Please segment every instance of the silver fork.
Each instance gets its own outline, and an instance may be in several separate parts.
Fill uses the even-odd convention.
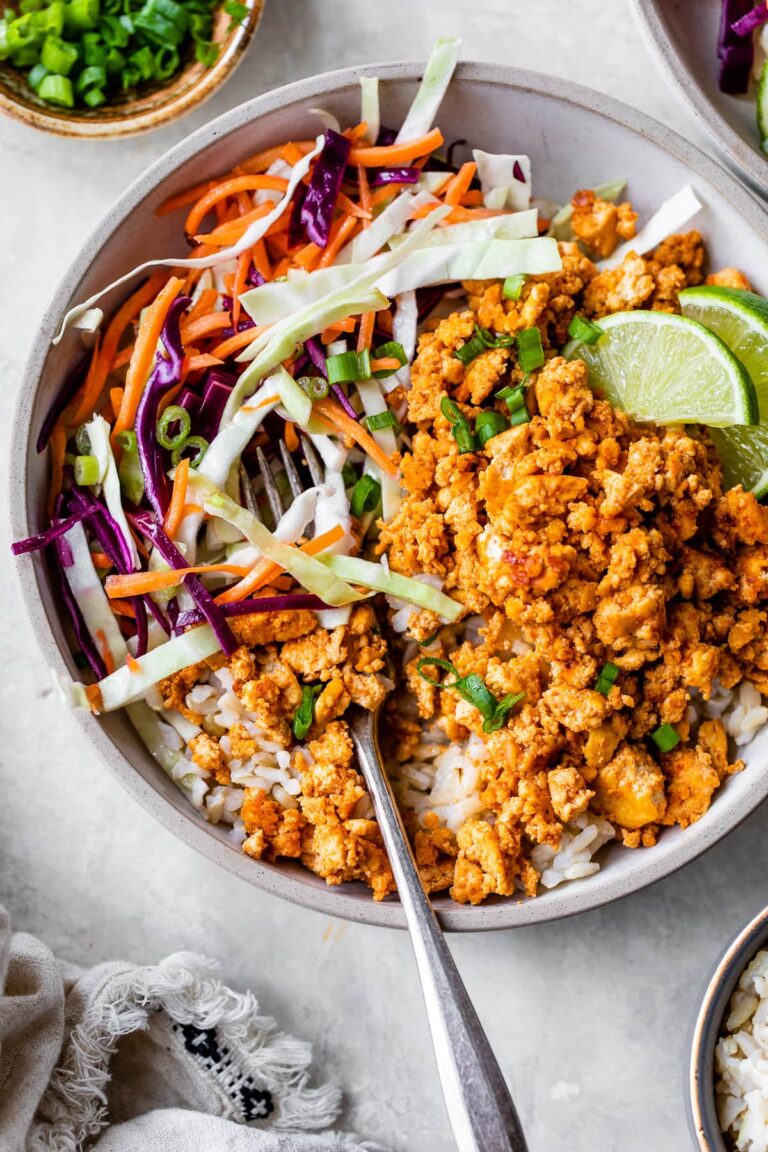
[[[421,982],[443,1094],[458,1152],[527,1152],[526,1142],[509,1090],[470,999],[423,886],[389,779],[383,768],[378,739],[378,710],[371,712],[353,704],[345,714],[389,858],[411,938]],[[285,509],[274,474],[262,450],[257,450],[259,470],[272,515],[277,520]],[[278,447],[293,499],[300,495],[303,489],[300,475],[282,440]],[[312,445],[302,436],[303,455],[314,484],[321,485],[325,479],[322,465]],[[252,485],[244,468],[241,472],[245,501],[252,511],[257,508]]]

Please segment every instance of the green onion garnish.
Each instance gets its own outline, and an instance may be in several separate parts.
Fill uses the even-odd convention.
[[[126,499],[136,506],[140,504],[144,494],[144,477],[138,453],[138,445],[136,433],[132,430],[126,430],[119,433],[116,438],[117,443],[121,450],[121,457],[118,466],[118,474],[121,490]]]
[[[402,368],[407,362],[407,357],[402,344],[395,341],[389,341],[384,344],[379,346],[372,351],[371,358],[377,360],[388,358],[393,358],[398,360]],[[378,370],[372,374],[378,379],[386,378],[394,373],[396,369]]]
[[[603,333],[603,329],[598,324],[594,323],[580,314],[576,314],[571,321],[568,327],[568,335],[586,345],[594,345],[600,338]]]
[[[346,352],[337,354],[326,359],[326,370],[329,385],[353,382],[371,377],[370,356],[369,351],[365,350],[359,353],[355,352]]]
[[[595,687],[596,690],[607,697],[618,675],[619,670],[618,666],[608,661],[600,671]]]
[[[72,84],[67,76],[49,74],[41,80],[37,89],[38,96],[43,100],[49,103],[63,107],[70,108],[74,107],[74,96]]]
[[[680,737],[672,725],[668,723],[663,723],[655,730],[650,734],[652,739],[662,753],[671,751],[680,741]]]
[[[323,691],[323,684],[302,685],[302,699],[293,719],[292,730],[296,740],[304,740],[313,722],[316,697]]]
[[[239,24],[248,16],[249,8],[238,0],[226,0],[223,6],[224,12],[231,17],[230,31]]]
[[[459,449],[459,455],[475,451],[475,440],[469,423],[454,401],[447,397],[443,397],[441,401],[441,412],[452,427],[452,433]]]
[[[39,85],[48,73],[47,69],[40,63],[36,63],[30,70],[27,76],[28,83],[35,91],[39,86]]]
[[[168,450],[174,450],[180,448],[188,437],[191,427],[191,417],[186,409],[178,405],[170,405],[162,414],[158,420],[156,434],[159,445]],[[178,424],[178,431],[171,434],[171,426]]]
[[[355,485],[358,479],[358,473],[355,467],[347,462],[343,465],[342,472],[342,478],[345,489],[352,487]]]
[[[398,422],[392,411],[387,411],[370,415],[364,418],[362,422],[370,431],[374,431],[392,428],[397,432],[401,429]]]
[[[422,657],[417,664],[417,672],[425,681],[433,686],[443,688],[454,688],[461,697],[480,711],[484,719],[483,730],[490,733],[499,729],[504,723],[511,708],[525,697],[525,693],[509,694],[500,701],[494,696],[479,674],[472,673],[462,678],[453,664],[446,660],[436,657]],[[455,679],[441,684],[424,673],[423,667],[437,667],[450,673]]]
[[[312,400],[321,399],[325,398],[329,392],[329,384],[327,380],[319,376],[305,376],[298,378],[297,382]]]
[[[99,0],[70,0],[66,5],[65,23],[67,27],[76,30],[88,30],[96,27],[100,13]]]
[[[183,457],[189,450],[194,449],[195,451],[194,455],[190,457],[190,467],[194,469],[198,468],[208,450],[209,444],[207,440],[200,436],[195,435],[187,437],[182,444],[175,448],[172,453],[172,462],[174,466],[178,465]]]
[[[80,455],[75,458],[74,465],[74,475],[75,483],[80,486],[92,486],[99,482],[100,474],[99,463],[96,457],[92,455]]]
[[[509,347],[515,342],[515,337],[510,335],[503,335],[495,336],[488,330],[475,325],[475,331],[473,337],[455,351],[455,355],[465,366],[486,350]]]
[[[50,72],[62,77],[68,75],[78,58],[78,52],[76,47],[57,36],[50,34],[45,37],[40,55],[40,63]]]
[[[521,330],[517,335],[518,360],[521,367],[525,372],[529,372],[542,366],[545,362],[545,356],[542,345],[541,334],[537,327]]]
[[[197,61],[207,68],[211,68],[218,58],[220,53],[220,49],[219,45],[211,41],[203,40],[198,40],[195,44],[195,56]]]
[[[381,498],[381,484],[371,476],[366,474],[355,483],[351,496],[350,504],[352,515],[358,519],[366,512],[372,512],[378,505]]]
[[[526,279],[525,275],[518,274],[507,277],[503,283],[502,292],[502,296],[506,299],[517,300],[520,298]]]
[[[97,65],[91,65],[83,70],[78,77],[76,83],[76,89],[79,93],[83,94],[94,89],[103,89],[106,84],[106,70],[103,66]]]
[[[500,413],[493,411],[486,411],[479,414],[475,421],[475,435],[481,448],[492,438],[509,428],[508,422]]]
[[[509,420],[510,427],[520,426],[526,423],[530,422],[531,417],[526,407],[524,406],[510,413]]]

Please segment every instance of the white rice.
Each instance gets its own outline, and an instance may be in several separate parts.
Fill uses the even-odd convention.
[[[722,1034],[715,1051],[716,1099],[721,1130],[730,1136],[738,1152],[768,1152],[768,951],[760,951],[744,972],[731,999]]]

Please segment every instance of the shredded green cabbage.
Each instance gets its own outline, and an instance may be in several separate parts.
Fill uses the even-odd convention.
[[[131,666],[123,665],[99,682],[98,686],[101,694],[101,711],[110,712],[142,699],[150,689],[161,680],[205,659],[220,651],[220,645],[212,629],[206,624],[191,629],[170,639],[131,662]]]
[[[418,138],[430,131],[455,69],[461,44],[460,38],[438,38],[435,43],[426,66],[422,80],[413,102],[396,138],[396,143],[404,143]]]
[[[343,579],[373,590],[385,593],[434,612],[450,623],[454,622],[465,610],[464,605],[452,599],[438,590],[417,580],[389,571],[380,564],[358,558],[339,555],[325,555],[320,558],[322,563]]]

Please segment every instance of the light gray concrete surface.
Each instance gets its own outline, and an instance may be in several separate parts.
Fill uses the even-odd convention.
[[[84,743],[53,696],[13,585],[6,545],[0,549],[0,774],[0,892],[17,928],[40,934],[62,956],[85,965],[116,956],[150,962],[175,949],[196,949],[219,959],[227,981],[251,989],[285,1027],[314,1042],[318,1069],[342,1084],[348,1098],[344,1124],[398,1152],[447,1152],[451,1147],[408,941],[404,934],[334,922],[261,894],[192,853],[127,797]],[[652,889],[614,906],[559,924],[452,940],[452,948],[517,1099],[533,1152],[681,1152],[691,1146],[685,1122],[684,1071],[689,1021],[708,970],[730,935],[765,902],[764,846],[768,814],[764,809],[700,862]],[[504,62],[565,76],[630,102],[697,140],[696,130],[660,80],[621,0],[385,0],[269,0],[261,32],[235,79],[202,110],[154,135],[116,144],[58,141],[6,120],[0,123],[3,291],[0,315],[0,436],[8,443],[14,397],[25,384],[20,371],[44,306],[63,270],[113,199],[150,161],[208,118],[257,93],[314,72],[380,58],[423,58],[437,34],[461,34],[466,58]]]

